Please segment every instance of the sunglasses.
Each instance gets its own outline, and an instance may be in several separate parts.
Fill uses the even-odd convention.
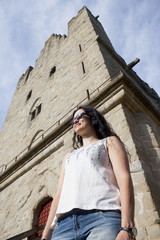
[[[79,114],[74,118],[72,119],[71,124],[73,127],[75,120],[79,120],[78,121],[82,118],[83,118],[84,115],[88,115],[89,114],[83,112]]]

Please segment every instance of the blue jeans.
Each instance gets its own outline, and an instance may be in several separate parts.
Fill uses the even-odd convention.
[[[121,224],[121,214],[119,210],[115,210],[103,211],[99,210],[101,211],[89,212],[85,211],[81,214],[74,214],[65,218],[65,219],[61,220],[61,218],[59,219],[55,228],[53,232],[51,240],[105,240],[115,240],[120,230]]]

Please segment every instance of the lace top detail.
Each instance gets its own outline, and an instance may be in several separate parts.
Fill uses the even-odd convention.
[[[109,210],[120,209],[120,195],[119,190],[113,170],[111,164],[109,160],[108,153],[106,147],[106,143],[107,139],[105,138],[87,146],[82,147],[76,150],[71,151],[71,152],[66,160],[64,181],[57,211],[57,214],[64,213],[68,212],[75,208],[78,208],[86,210],[96,209],[105,210]]]

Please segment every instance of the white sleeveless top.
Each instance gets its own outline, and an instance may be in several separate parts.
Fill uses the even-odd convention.
[[[65,169],[65,173],[63,185],[59,202],[56,214],[60,214],[68,212],[75,208],[86,210],[96,209],[103,210],[114,210],[121,209],[120,204],[120,194],[116,179],[109,159],[106,147],[106,142],[107,138],[105,138],[87,146],[82,147],[76,150],[71,151],[71,152],[66,160]],[[55,223],[55,218],[52,225],[52,227]]]

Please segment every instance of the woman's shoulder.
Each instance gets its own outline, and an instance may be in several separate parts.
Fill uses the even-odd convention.
[[[113,146],[122,145],[122,144],[118,137],[116,136],[108,136],[106,142],[107,147],[111,146],[110,147],[112,146],[113,148]]]
[[[109,141],[111,143],[112,142],[119,141],[118,137],[116,136],[109,136],[106,138],[108,143]]]

